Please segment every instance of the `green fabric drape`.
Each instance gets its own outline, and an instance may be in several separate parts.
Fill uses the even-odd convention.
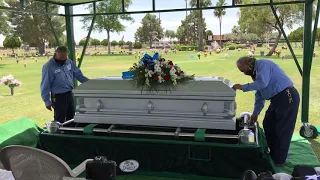
[[[41,148],[46,150],[58,156],[64,160],[69,164],[77,165],[85,159],[103,155],[117,162],[118,166],[123,161],[129,159],[137,160],[140,164],[139,169],[140,172],[161,172],[185,174],[189,174],[210,177],[233,178],[239,178],[246,169],[251,169],[257,172],[270,171],[275,172],[272,162],[269,156],[266,152],[266,141],[262,129],[260,129],[259,138],[259,147],[250,146],[244,145],[216,143],[190,141],[168,140],[140,138],[111,137],[105,136],[76,135],[66,134],[50,134],[45,132],[40,134],[40,140]],[[118,169],[117,169],[118,175],[124,174]]]

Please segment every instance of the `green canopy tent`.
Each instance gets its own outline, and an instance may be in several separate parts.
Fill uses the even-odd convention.
[[[112,14],[127,14],[150,13],[172,12],[181,11],[203,10],[207,10],[221,8],[235,8],[257,6],[269,6],[271,9],[277,21],[281,24],[275,8],[275,6],[290,4],[304,4],[304,12],[305,16],[304,22],[303,69],[301,68],[284,30],[283,27],[280,28],[290,50],[299,72],[302,76],[303,83],[302,94],[302,113],[301,120],[303,124],[300,132],[302,136],[309,138],[315,138],[318,134],[316,128],[308,123],[309,119],[309,102],[310,80],[310,74],[314,48],[316,37],[316,33],[320,8],[320,3],[317,4],[316,15],[313,29],[312,30],[313,12],[314,0],[276,1],[271,0],[264,3],[246,4],[236,3],[239,1],[232,0],[232,4],[220,7],[210,6],[212,7],[200,7],[201,0],[197,0],[197,6],[193,8],[165,9],[157,10],[155,0],[152,0],[152,9],[144,11],[128,11],[125,7],[125,0],[115,0],[122,4],[122,11],[114,12],[96,13],[95,6],[98,1],[86,0],[33,0],[36,1],[45,3],[47,7],[45,11],[39,12],[31,11],[24,7],[26,0],[20,0],[21,4],[21,7],[17,9],[11,8],[4,6],[0,6],[0,9],[22,12],[40,14],[46,15],[50,21],[50,16],[61,16],[65,17],[67,41],[68,46],[70,50],[70,58],[76,63],[73,22],[73,17],[82,16],[93,16],[92,20],[80,59],[77,65],[81,68],[82,61],[88,44],[95,20],[97,15]],[[59,138],[53,135],[47,136],[44,135],[43,138],[47,138],[45,142],[51,142],[49,146],[59,146],[60,140],[71,142],[78,142],[78,145],[84,145],[83,140],[71,135]],[[87,4],[92,2],[93,12],[95,13],[89,14],[74,14],[73,9],[74,5]],[[106,152],[110,150],[106,144],[102,144],[101,138],[93,138],[89,136],[83,136],[89,145],[95,140],[97,146],[100,146],[102,151]],[[53,4],[63,6],[65,10],[65,14],[60,14],[48,12],[48,5]],[[86,149],[85,148],[71,147],[67,151],[73,152],[78,151],[83,151]],[[49,20],[52,32],[55,36],[58,45],[59,41],[55,33],[54,27]],[[231,151],[230,147],[239,148],[238,146],[234,146],[230,145],[229,149]],[[95,147],[90,147],[92,151],[94,151]],[[200,145],[209,145],[207,142]],[[222,154],[226,149],[221,149]],[[126,150],[126,148],[124,147],[120,149]],[[66,150],[62,149],[61,153]],[[178,144],[182,142],[174,142]],[[208,151],[208,147],[204,150]],[[247,151],[244,147],[243,151]],[[181,153],[180,150],[177,154]]]
[[[309,138],[315,138],[319,134],[316,128],[308,123],[309,119],[309,105],[310,83],[310,75],[313,57],[313,53],[316,37],[320,6],[319,3],[317,4],[316,15],[313,29],[312,31],[313,11],[313,6],[314,0],[278,1],[274,2],[273,0],[264,3],[244,4],[238,4],[236,0],[232,0],[232,5],[223,6],[222,8],[234,8],[256,6],[269,6],[273,12],[275,17],[278,22],[280,21],[275,9],[275,6],[289,4],[304,4],[304,19],[303,62],[303,69],[301,68],[286,34],[282,26],[281,25],[281,30],[293,57],[299,71],[302,76],[302,111],[301,120],[303,124],[299,133],[304,137]],[[67,43],[70,50],[70,58],[76,62],[74,38],[73,17],[80,16],[93,16],[91,25],[81,56],[78,67],[81,67],[84,54],[89,41],[91,32],[97,15],[110,14],[136,14],[140,13],[173,12],[179,11],[206,10],[220,8],[215,6],[205,7],[200,7],[201,0],[197,0],[197,6],[193,8],[165,9],[157,10],[155,0],[152,0],[152,9],[145,11],[134,11],[130,12],[125,9],[125,0],[118,0],[122,5],[122,11],[109,13],[110,12],[100,13],[95,13],[95,3],[99,1],[85,0],[34,0],[36,1],[43,2],[47,4],[54,4],[64,6],[65,14],[56,14],[48,12],[33,12],[31,13],[45,14],[49,16],[55,15],[58,16],[64,16],[65,18],[67,37]],[[93,3],[94,13],[92,14],[73,14],[73,6],[88,3]],[[23,12],[31,12],[24,8],[24,4],[26,0],[20,0],[21,4],[21,9],[14,9],[2,6],[0,9],[4,9]],[[51,25],[53,34],[55,34],[53,26]],[[59,44],[57,36],[55,36],[58,43]]]
[[[271,9],[276,19],[279,23],[281,25],[279,18],[275,9],[275,6],[293,4],[304,4],[304,24],[303,57],[303,69],[301,68],[286,34],[282,26],[280,28],[290,50],[295,63],[302,77],[302,107],[301,120],[303,124],[299,133],[304,137],[309,138],[313,138],[317,137],[318,133],[317,129],[313,126],[309,124],[309,106],[310,84],[310,75],[314,48],[316,37],[320,6],[320,3],[317,4],[316,15],[313,30],[312,28],[314,0],[301,0],[275,1],[271,0],[268,2],[263,3],[245,4],[237,3],[240,1],[232,0],[232,4],[220,7],[213,6],[207,7],[200,7],[201,0],[197,0],[197,6],[193,8],[165,9],[157,10],[155,0],[152,0],[152,9],[144,11],[129,11],[125,9],[125,0],[118,0],[122,5],[122,11],[118,12],[95,13],[95,3],[100,1],[86,0],[33,0],[36,1],[46,3],[46,11],[39,12],[27,10],[23,5],[29,0],[20,0],[21,6],[19,9],[11,8],[4,6],[0,6],[0,9],[22,12],[24,12],[47,15],[50,20],[50,16],[61,16],[65,17],[67,39],[67,43],[70,50],[70,58],[76,63],[73,22],[73,17],[82,16],[93,16],[91,25],[89,29],[87,38],[85,42],[84,46],[78,66],[81,67],[82,61],[88,44],[95,20],[96,15],[117,14],[129,14],[152,13],[186,11],[199,10],[207,10],[221,8],[235,8],[257,6],[269,6]],[[93,3],[94,14],[73,14],[73,6],[83,4],[87,4],[89,3]],[[59,14],[48,12],[48,8],[49,4],[54,4],[63,6],[65,10],[65,14]],[[56,35],[51,21],[49,21],[53,33],[58,45],[59,41]],[[77,82],[75,82],[76,86]]]

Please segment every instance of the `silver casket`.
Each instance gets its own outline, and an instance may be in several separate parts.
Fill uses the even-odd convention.
[[[175,90],[170,92],[160,91],[156,92],[142,91],[134,87],[132,83],[128,80],[124,80],[119,77],[102,77],[104,78],[92,79],[87,82],[82,84],[72,91],[78,103],[74,120],[77,123],[115,124],[124,125],[136,125],[153,126],[195,128],[230,130],[236,130],[236,104],[235,100],[236,92],[231,88],[232,84],[228,79],[211,77],[207,78],[197,78],[185,85],[178,85]]]

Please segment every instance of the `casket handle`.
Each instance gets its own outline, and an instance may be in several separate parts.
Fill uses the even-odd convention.
[[[209,111],[209,108],[206,102],[205,102],[202,107],[201,109],[203,113],[204,116],[206,116]]]
[[[97,103],[97,110],[99,113],[100,109],[104,108],[103,107],[103,104],[101,100],[98,100]]]
[[[147,106],[148,114],[152,113],[151,112],[154,108],[154,106],[152,102],[150,100],[147,104]]]

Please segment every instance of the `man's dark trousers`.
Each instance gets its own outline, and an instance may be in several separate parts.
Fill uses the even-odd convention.
[[[73,95],[72,96],[72,91],[69,91],[69,92],[58,94],[54,94],[53,102],[54,106],[54,120],[59,122],[62,123],[66,121],[74,118],[75,111]]]
[[[276,164],[282,164],[286,161],[288,153],[291,140],[294,130],[296,122],[298,110],[299,109],[300,99],[298,91],[294,87],[290,87],[271,98],[271,102],[269,107],[266,112],[265,117],[263,121],[263,125],[268,145],[270,149],[270,153],[271,157]]]

